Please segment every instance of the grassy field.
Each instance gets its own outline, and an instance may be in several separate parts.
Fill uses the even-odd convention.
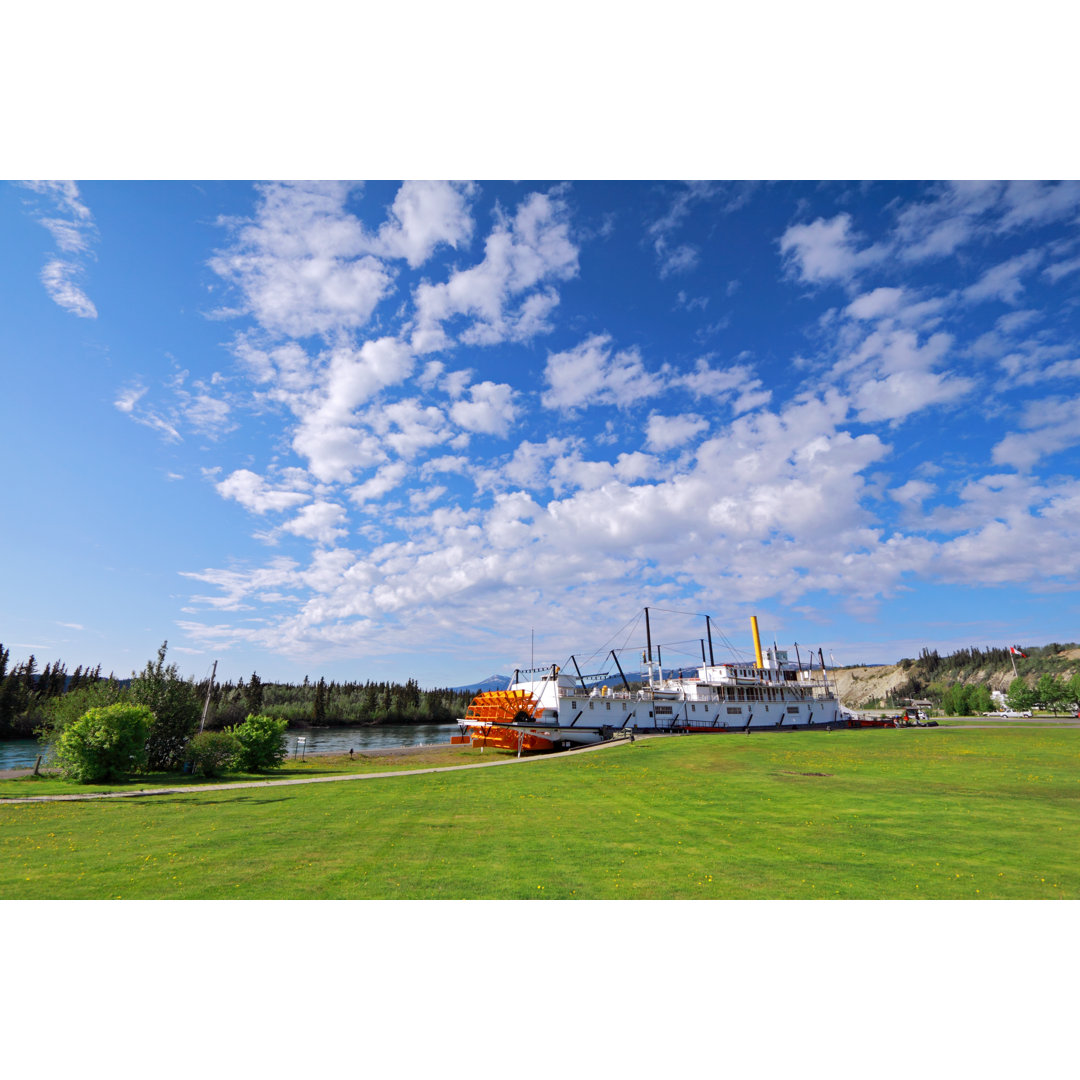
[[[41,775],[12,778],[0,777],[0,807],[5,799],[17,799],[47,795],[127,792],[163,788],[196,788],[225,783],[337,776],[440,767],[473,762],[478,759],[470,748],[447,746],[432,747],[400,754],[358,754],[351,759],[347,754],[314,755],[305,761],[288,759],[281,769],[261,774],[233,772],[219,777],[209,778],[180,773],[156,773],[137,776],[124,782],[81,784],[65,780],[44,768]]]
[[[1080,734],[1078,730],[943,728],[712,736],[644,740],[592,752],[498,768],[379,780],[222,791],[92,802],[0,805],[0,896],[7,898],[543,898],[712,898],[1080,898]],[[427,767],[414,757],[381,759],[386,769]],[[457,749],[442,762],[491,760]]]

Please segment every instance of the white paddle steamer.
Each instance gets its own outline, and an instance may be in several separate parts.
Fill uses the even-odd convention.
[[[618,737],[659,733],[736,732],[787,729],[827,729],[848,725],[818,650],[819,666],[789,660],[787,652],[773,646],[763,653],[756,618],[751,619],[756,661],[716,663],[713,656],[711,626],[707,616],[708,654],[702,638],[702,663],[689,674],[683,669],[663,675],[658,648],[654,662],[648,608],[644,609],[647,645],[643,653],[643,679],[636,689],[625,676],[614,649],[610,654],[622,678],[622,687],[599,685],[582,675],[573,656],[574,675],[558,667],[517,671],[507,690],[479,693],[459,721],[462,734],[455,741],[525,751],[566,749]]]

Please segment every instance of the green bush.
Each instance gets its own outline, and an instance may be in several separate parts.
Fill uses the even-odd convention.
[[[67,778],[86,783],[122,780],[145,765],[146,757],[146,742],[153,716],[146,706],[118,703],[108,706],[92,708],[61,732],[54,745],[54,758]]]
[[[241,748],[239,740],[228,732],[205,731],[192,737],[186,748],[185,755],[192,764],[194,773],[209,777],[218,776],[233,762]]]
[[[287,742],[285,734],[287,721],[262,714],[248,716],[243,724],[227,730],[241,744],[233,763],[237,768],[246,772],[258,772],[279,767],[287,754]]]

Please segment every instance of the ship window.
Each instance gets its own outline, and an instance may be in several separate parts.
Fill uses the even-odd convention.
[[[793,706],[788,705],[787,710],[788,714],[796,714],[799,712],[799,708],[797,705]]]
[[[594,702],[590,700],[589,704],[589,708],[591,711],[594,707]]]
[[[727,714],[732,714],[741,715],[743,709],[739,706],[727,706]]]
[[[606,704],[606,708],[609,712],[611,708],[611,703],[609,702],[607,702]]]
[[[692,712],[696,712],[696,705],[691,704],[691,710]]]

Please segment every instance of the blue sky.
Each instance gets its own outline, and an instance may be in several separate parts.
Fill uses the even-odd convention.
[[[599,647],[644,606],[708,613],[738,647],[748,646],[748,615],[756,613],[768,638],[832,652],[837,662],[889,662],[922,649],[1077,639],[1080,466],[1080,183],[623,182],[289,183],[89,181],[4,185],[1,195],[6,522],[0,636],[14,657],[95,664],[127,675],[165,639],[183,670],[201,676],[215,658],[224,677],[418,678],[422,685],[458,684],[529,662],[532,632],[538,663]],[[672,617],[676,638],[703,632]]]

